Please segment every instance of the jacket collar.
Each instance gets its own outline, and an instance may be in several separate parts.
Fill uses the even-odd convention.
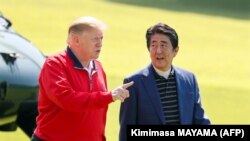
[[[147,66],[147,69],[144,69],[142,73],[145,77],[147,77],[151,74],[153,74],[155,76],[159,76],[155,70],[152,64],[151,64]],[[177,71],[176,70],[174,66],[171,66],[170,76],[171,75],[175,75],[173,74]]]
[[[67,53],[69,56],[69,57],[73,63],[74,68],[80,69],[84,69],[84,65],[83,67],[82,64],[80,62],[69,47],[67,47]],[[95,64],[94,61],[89,62],[93,64],[92,65],[93,70],[96,70],[97,69]]]

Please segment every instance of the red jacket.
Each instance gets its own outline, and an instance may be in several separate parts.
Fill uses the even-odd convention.
[[[107,88],[106,75],[99,61],[93,60],[95,69],[92,73],[92,81],[89,77],[87,71],[83,69],[79,62],[68,47],[67,50],[58,55],[49,57],[46,61],[41,71],[39,79],[40,87],[38,101],[38,108],[39,114],[37,118],[37,127],[35,130],[35,135],[46,141],[105,141],[105,133],[106,115],[108,107],[108,104],[112,102],[111,92],[107,92]]]

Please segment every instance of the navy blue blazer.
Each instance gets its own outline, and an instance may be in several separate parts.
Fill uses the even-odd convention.
[[[134,81],[134,84],[130,87],[128,89],[130,93],[130,97],[125,100],[121,105],[120,110],[120,116],[119,118],[120,126],[119,141],[126,141],[126,126],[129,124],[151,124],[164,125],[164,116],[160,99],[159,93],[157,88],[155,79],[154,74],[154,69],[152,65],[149,66],[136,73],[131,76],[124,79],[124,83],[131,82],[129,81]],[[196,124],[203,125],[210,124],[210,120],[208,118],[205,114],[204,110],[202,107],[201,102],[198,85],[195,77],[193,73],[187,71],[177,67],[173,67],[175,73],[176,79],[178,100],[179,108],[180,120],[180,124],[185,125],[191,125]]]

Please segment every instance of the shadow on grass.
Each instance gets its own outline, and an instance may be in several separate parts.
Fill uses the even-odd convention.
[[[216,16],[220,16],[224,17],[240,19],[245,20],[249,20],[250,18],[250,0],[110,0],[108,1],[132,5],[149,7],[156,8],[166,10],[170,10],[182,12],[190,12],[209,15]]]

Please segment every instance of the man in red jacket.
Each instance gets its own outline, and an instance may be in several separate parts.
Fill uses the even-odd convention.
[[[118,87],[110,92],[107,91],[107,85],[106,76],[100,62],[96,60],[100,53],[102,45],[103,33],[103,29],[105,28],[105,24],[98,20],[92,17],[81,17],[72,22],[72,23],[69,27],[67,40],[68,46],[65,51],[53,56],[47,58],[41,71],[39,79],[40,89],[39,88],[38,107],[39,114],[36,120],[37,126],[32,137],[31,141],[106,141],[105,134],[106,115],[109,103],[118,100],[124,101],[125,99],[129,97],[129,92],[125,89],[134,84],[131,82]]]

